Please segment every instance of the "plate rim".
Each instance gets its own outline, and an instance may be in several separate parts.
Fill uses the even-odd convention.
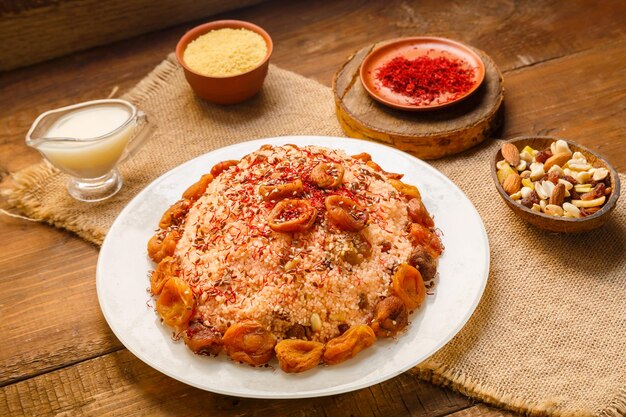
[[[439,109],[454,105],[466,99],[475,93],[484,82],[486,69],[484,62],[477,52],[470,46],[458,41],[444,37],[428,36],[414,36],[410,37],[405,37],[395,38],[380,42],[364,57],[359,67],[359,76],[361,84],[371,98],[384,105],[395,109],[407,111],[421,111],[425,112]],[[473,87],[464,94],[454,100],[434,105],[422,105],[406,104],[387,99],[380,95],[369,86],[365,79],[373,78],[373,76],[366,76],[365,72],[369,67],[367,64],[376,56],[384,51],[405,43],[422,43],[431,42],[441,44],[451,45],[458,49],[462,50],[473,57],[478,62],[478,78]]]
[[[247,398],[270,399],[285,399],[314,398],[340,394],[361,389],[381,383],[407,371],[431,357],[457,335],[473,315],[484,294],[489,277],[491,262],[489,240],[483,220],[475,206],[466,194],[450,179],[434,167],[414,156],[384,144],[352,138],[314,135],[286,135],[248,140],[212,150],[175,166],[152,181],[127,203],[115,219],[101,246],[96,267],[96,287],[99,306],[108,326],[125,348],[129,350],[135,357],[159,372],[178,381],[202,390],[219,394]],[[485,246],[484,259],[484,270],[481,284],[476,296],[467,310],[464,316],[453,329],[449,329],[448,334],[437,343],[428,356],[419,362],[406,366],[400,367],[389,373],[357,383],[342,384],[331,388],[325,388],[298,393],[252,392],[247,391],[235,392],[215,386],[211,388],[170,372],[154,361],[148,356],[141,353],[131,344],[127,342],[126,337],[111,325],[112,321],[109,315],[108,307],[103,300],[102,285],[104,263],[102,253],[105,253],[108,247],[109,236],[113,236],[110,232],[116,224],[131,208],[138,201],[149,192],[152,186],[161,182],[175,171],[194,164],[198,160],[218,151],[228,151],[241,147],[243,143],[251,146],[269,143],[274,145],[283,144],[300,140],[313,140],[319,138],[324,140],[333,139],[354,144],[365,143],[374,147],[379,146],[390,152],[407,157],[415,163],[426,166],[447,181],[459,191],[468,202],[481,227],[481,237]]]

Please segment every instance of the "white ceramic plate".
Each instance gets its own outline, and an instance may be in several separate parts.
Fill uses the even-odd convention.
[[[486,284],[489,268],[489,250],[487,236],[482,222],[472,203],[449,179],[429,165],[401,151],[371,142],[342,138],[306,136],[294,136],[249,141],[207,153],[172,170],[157,179],[136,196],[119,215],[110,230],[101,248],[96,275],[98,297],[103,314],[114,333],[129,350],[144,362],[167,375],[190,385],[213,392],[244,397],[267,398],[298,398],[330,395],[354,390],[373,385],[398,375],[428,358],[446,343],[462,328],[477,306]],[[170,329],[161,325],[156,313],[146,303],[150,300],[147,275],[154,267],[147,255],[146,245],[164,211],[179,198],[183,191],[216,163],[223,160],[238,159],[267,143],[278,144],[316,145],[342,149],[351,154],[368,152],[383,169],[405,174],[404,181],[419,186],[426,206],[434,216],[437,227],[443,231],[444,253],[439,262],[439,279],[435,294],[428,297],[424,307],[411,316],[408,331],[395,339],[380,339],[370,348],[358,354],[355,358],[336,366],[320,367],[301,374],[286,374],[276,368],[256,368],[231,362],[222,355],[217,358],[194,355],[182,342],[172,342]]]

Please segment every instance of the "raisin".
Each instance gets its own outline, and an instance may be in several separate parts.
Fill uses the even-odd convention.
[[[564,176],[564,179],[569,182],[573,185],[577,185],[578,183],[578,181],[571,176],[567,175],[569,176]]]
[[[533,202],[528,198],[524,198],[520,200],[521,205],[522,205],[530,209],[531,208],[533,207]]]
[[[559,175],[558,172],[554,171],[550,171],[548,174],[548,181],[549,181],[556,185],[557,184],[559,179]]]
[[[594,188],[592,191],[594,198],[598,198],[605,195],[606,187],[607,186],[603,183],[598,183]]]
[[[589,208],[581,208],[580,211],[582,217],[590,216],[591,215],[595,213],[601,209],[601,207],[591,207]]]
[[[532,203],[535,204],[539,204],[540,200],[538,195],[536,191],[534,190],[532,190],[528,198],[529,198]]]
[[[606,187],[604,183],[598,183],[591,191],[583,194],[580,197],[581,200],[592,200],[600,197],[605,195],[605,193]]]
[[[539,163],[544,163],[553,155],[551,151],[552,150],[547,149],[545,150],[539,151],[535,157],[535,161]]]
[[[364,309],[368,307],[368,301],[366,296],[364,293],[360,293],[359,296],[359,298],[358,307],[363,310]]]
[[[285,334],[286,338],[293,339],[300,339],[305,340],[307,339],[305,327],[299,324],[295,323],[288,329],[287,330]]]
[[[421,274],[424,281],[429,281],[435,278],[437,270],[437,263],[435,259],[424,250],[421,246],[417,246],[413,251],[410,256],[408,260],[408,264],[418,269]],[[532,202],[531,205],[532,208]]]

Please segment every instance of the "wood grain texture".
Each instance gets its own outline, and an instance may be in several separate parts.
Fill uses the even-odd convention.
[[[489,407],[483,404],[480,404],[449,414],[449,417],[482,417],[486,416],[493,417],[510,417],[517,416],[517,414],[504,410],[498,409],[493,407]]]
[[[500,0],[494,2],[439,0],[371,2],[363,0],[300,2],[277,0],[216,17],[249,20],[267,29],[276,44],[271,62],[329,85],[333,74],[351,53],[378,40],[402,36],[433,35],[453,38],[486,51],[504,73],[506,97],[503,137],[547,134],[569,138],[605,155],[618,171],[626,170],[626,84],[626,2],[616,0],[603,2],[540,0],[533,2]],[[0,396],[0,415],[62,414],[77,415],[94,414],[93,410],[114,414],[118,396],[120,406],[144,415],[143,409],[166,415],[253,415],[258,414],[311,415],[399,415],[443,415],[458,411],[457,415],[507,415],[482,406],[470,407],[468,400],[449,400],[459,396],[402,375],[386,383],[357,393],[301,402],[243,400],[204,393],[170,380],[142,364],[125,350],[108,354],[122,347],[105,324],[96,300],[94,276],[97,249],[63,231],[0,214],[0,336],[0,376],[5,385]],[[125,92],[173,50],[180,35],[201,21],[195,21],[0,75],[0,189],[10,181],[9,174],[40,160],[39,154],[23,145],[24,136],[36,116],[45,110],[85,100],[107,97],[115,86]],[[236,408],[237,401],[247,409]]]
[[[504,137],[529,136],[557,136],[572,140],[597,152],[611,163],[618,172],[626,172],[626,89],[624,85],[626,78],[626,39],[622,39],[609,45],[603,45],[593,49],[534,66],[526,70],[517,70],[510,73],[505,77],[505,87],[506,95]]]
[[[409,374],[404,374],[385,383],[350,393],[321,398],[271,401],[239,398],[210,393],[185,385],[158,372],[138,360],[127,351],[123,350],[80,363],[76,365],[3,387],[0,391],[0,415],[31,415],[44,416],[61,414],[111,416],[115,415],[186,416],[206,415],[209,410],[211,415],[237,416],[326,416],[345,415],[372,416],[417,415],[425,417],[447,414],[469,406],[471,402],[464,397],[419,381]]]
[[[386,143],[423,159],[435,159],[461,152],[486,140],[497,128],[501,121],[500,112],[503,100],[502,74],[488,55],[481,51],[476,51],[485,65],[485,78],[479,89],[469,97],[461,102],[447,108],[433,111],[410,112],[392,109],[374,101],[362,85],[359,73],[361,64],[367,55],[389,42],[381,42],[361,49],[351,56],[340,68],[333,78],[333,93],[335,101],[337,117],[347,135],[354,137]]]
[[[184,0],[162,0],[158,2],[147,0],[126,1],[122,0],[111,0],[104,2],[97,0],[72,1],[68,0],[46,0],[34,2],[11,2],[0,8],[0,37],[5,41],[5,46],[0,53],[0,72],[43,61],[77,51],[123,39],[229,10],[251,5],[262,0],[237,0],[225,2],[217,0],[202,1]],[[97,16],[97,24],[94,24],[94,16]]]
[[[0,216],[0,241],[7,242],[20,235],[19,244],[4,246],[0,259],[0,336],[0,386],[23,378],[122,347],[105,322],[99,308],[95,290],[95,266],[97,258],[97,248],[62,231],[53,229],[48,226]]]

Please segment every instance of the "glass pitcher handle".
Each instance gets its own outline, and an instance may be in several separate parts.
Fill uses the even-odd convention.
[[[136,154],[140,149],[152,136],[157,127],[148,120],[148,116],[142,111],[138,111],[136,119],[137,127],[136,126],[137,132],[128,144],[125,152],[119,162],[124,162],[128,159]]]

